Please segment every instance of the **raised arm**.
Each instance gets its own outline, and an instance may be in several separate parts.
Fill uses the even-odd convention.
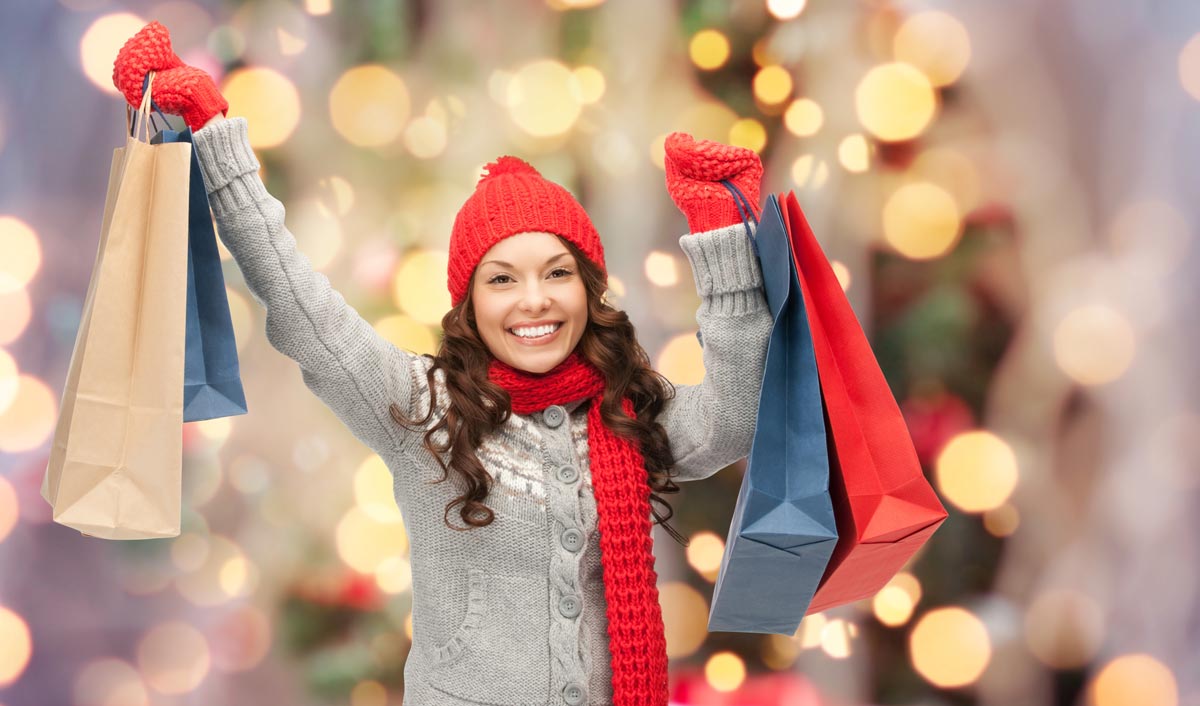
[[[183,116],[193,131],[193,142],[220,237],[236,261],[254,298],[266,307],[266,334],[273,347],[299,364],[305,384],[368,446],[380,453],[396,448],[413,435],[391,419],[388,409],[393,402],[410,416],[425,382],[425,365],[421,357],[398,348],[383,338],[344,299],[296,248],[296,240],[286,226],[284,205],[268,193],[258,174],[259,164],[249,142],[245,118],[224,119],[228,105],[207,73],[181,63],[170,48],[167,29],[155,21],[144,28],[123,47],[114,68],[114,81],[128,100],[141,100],[141,80],[146,71],[156,70],[151,96],[164,111]]]
[[[726,180],[744,194],[756,217],[762,167],[757,155],[748,150],[705,141],[697,143],[689,136],[674,132],[667,140],[667,185],[672,198],[686,216],[692,234],[680,237],[680,245],[690,261],[701,304],[697,313],[705,370],[704,381],[695,385],[676,385],[676,397],[668,402],[659,418],[667,432],[676,461],[677,482],[704,479],[750,453],[772,319],[764,296],[761,269],[732,193],[720,181]]]

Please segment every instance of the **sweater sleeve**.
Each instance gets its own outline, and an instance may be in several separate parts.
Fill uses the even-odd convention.
[[[297,249],[295,238],[285,225],[285,206],[269,194],[258,175],[259,163],[248,140],[246,118],[238,117],[215,123],[195,132],[193,138],[219,235],[241,270],[251,295],[266,308],[266,335],[272,346],[299,364],[304,382],[365,445],[379,453],[401,446],[409,432],[389,418],[389,405],[394,402],[409,416],[425,382],[424,368],[418,355],[402,350],[384,339],[343,298]]]
[[[675,397],[667,402],[659,418],[668,435],[676,462],[677,482],[704,479],[749,454],[754,432],[769,337],[773,320],[766,303],[760,266],[745,226],[737,225],[681,237],[680,244],[690,261],[701,304],[697,312],[705,374],[701,384],[676,386]]]

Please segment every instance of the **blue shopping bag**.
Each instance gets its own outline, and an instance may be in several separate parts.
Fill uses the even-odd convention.
[[[775,321],[769,341],[755,432],[712,598],[708,630],[794,635],[816,590],[838,540],[829,486],[830,470],[822,399],[812,337],[780,206],[775,194],[769,196],[752,242],[761,266],[767,303]],[[737,201],[744,221],[754,218],[745,197],[731,183],[725,182]]]
[[[183,422],[190,422],[245,414],[247,409],[229,306],[209,203],[197,154],[193,148],[190,174],[186,321]],[[192,142],[192,133],[189,127],[182,132],[164,129],[152,139],[150,143]]]

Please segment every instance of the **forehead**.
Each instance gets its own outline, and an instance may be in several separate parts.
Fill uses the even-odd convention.
[[[499,267],[494,263],[489,263],[490,260],[500,260],[517,265],[541,266],[550,258],[563,253],[570,254],[569,250],[556,235],[543,232],[527,232],[511,236],[500,241],[487,251],[481,259],[484,264],[491,267]]]

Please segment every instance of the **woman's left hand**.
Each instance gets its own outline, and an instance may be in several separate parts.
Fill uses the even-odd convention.
[[[704,140],[698,142],[686,133],[674,132],[667,137],[665,144],[665,166],[667,187],[672,200],[686,217],[690,231],[696,233],[742,223],[742,218],[732,194],[721,181],[728,180],[747,197],[756,218],[760,215],[759,198],[763,166],[757,154],[751,150]]]

